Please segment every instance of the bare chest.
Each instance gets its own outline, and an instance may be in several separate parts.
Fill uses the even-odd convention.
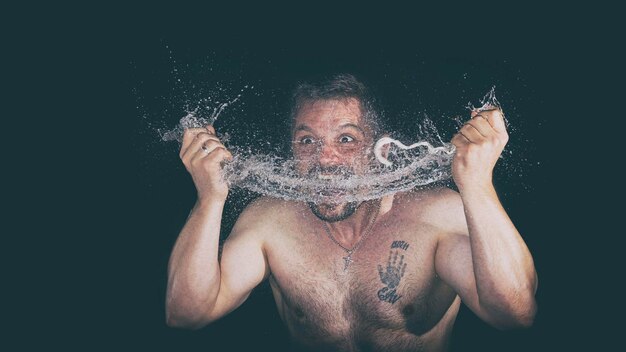
[[[267,249],[272,273],[271,284],[281,316],[296,339],[321,341],[326,339],[329,345],[335,345],[341,341],[361,341],[418,337],[433,329],[442,319],[457,295],[435,275],[434,256],[436,246],[435,235],[430,228],[417,229],[401,227],[388,221],[375,225],[371,234],[351,256],[349,266],[345,266],[348,253],[329,239],[322,229],[303,229],[301,233],[291,234]],[[380,341],[368,341],[369,345],[380,345]]]

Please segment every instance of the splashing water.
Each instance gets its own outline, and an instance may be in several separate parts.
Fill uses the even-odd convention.
[[[229,184],[262,194],[283,199],[320,203],[338,203],[369,200],[443,180],[450,177],[450,165],[452,154],[443,149],[437,149],[432,154],[428,148],[419,153],[414,153],[413,157],[404,156],[395,162],[393,168],[384,168],[377,166],[372,166],[364,175],[355,175],[348,172],[338,173],[331,178],[321,179],[319,175],[305,176],[299,175],[296,170],[296,160],[282,159],[274,156],[260,155],[249,155],[234,153],[234,160],[224,166],[224,177]]]
[[[282,199],[318,203],[332,203],[355,202],[369,200],[446,180],[451,177],[451,165],[455,151],[454,145],[443,142],[431,121],[425,118],[423,125],[430,137],[436,137],[435,146],[429,141],[421,140],[408,146],[397,140],[389,137],[384,137],[378,140],[369,152],[374,154],[375,158],[372,166],[363,174],[356,174],[345,172],[329,177],[322,178],[317,174],[303,176],[296,171],[297,161],[273,155],[254,153],[230,146],[229,148],[234,158],[223,166],[223,177],[231,187],[236,187],[264,195]],[[238,100],[239,96],[234,100],[221,104],[214,108],[208,118],[200,117],[196,110],[188,113],[173,130],[163,133],[162,140],[181,140],[184,129],[194,127],[203,127],[208,124],[212,124],[226,107]],[[482,98],[479,109],[468,103],[468,109],[479,111],[501,107],[495,96],[495,86]],[[387,156],[383,155],[383,148],[388,145]]]
[[[185,116],[180,120],[178,125],[173,129],[162,133],[161,138],[164,141],[172,141],[176,140],[182,143],[182,138],[185,130],[189,128],[200,128],[209,125],[213,125],[219,116],[224,110],[227,107],[233,104],[239,100],[241,96],[240,93],[237,97],[229,101],[222,103],[218,102],[216,107],[210,106],[210,101],[201,101],[192,111],[188,111],[186,116]],[[202,117],[206,112],[204,111],[209,111],[209,118]]]
[[[493,86],[484,96],[480,101],[481,107],[476,107],[470,102],[468,102],[467,108],[471,111],[481,112],[486,110],[497,109],[501,110],[504,120],[505,124],[508,129],[509,123],[506,117],[502,111],[501,104],[497,99],[495,95],[495,86]]]

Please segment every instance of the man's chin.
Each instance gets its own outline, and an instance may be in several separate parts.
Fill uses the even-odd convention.
[[[350,217],[356,211],[358,203],[354,202],[350,202],[342,204],[323,204],[307,203],[315,216],[324,221],[329,222],[335,222],[344,220]]]

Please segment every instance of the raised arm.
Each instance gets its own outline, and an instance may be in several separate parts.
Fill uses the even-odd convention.
[[[228,187],[221,177],[221,163],[231,155],[215,136],[215,131],[210,125],[205,129],[189,129],[185,133],[180,155],[187,169],[192,176],[198,192],[198,199],[174,246],[169,262],[166,307],[166,321],[169,326],[196,329],[200,328],[233,310],[247,298],[253,288],[267,276],[268,271],[261,240],[250,224],[255,216],[241,216],[224,246],[220,265],[218,256],[220,228],[223,208],[228,192]]]
[[[531,326],[536,312],[535,294],[537,286],[537,277],[532,257],[522,238],[499,201],[492,183],[492,171],[508,139],[501,110],[493,110],[472,113],[472,118],[452,140],[457,149],[453,165],[453,176],[460,193],[460,198],[450,202],[448,211],[455,214],[451,218],[457,221],[456,228],[443,235],[438,246],[436,257],[436,269],[439,276],[456,290],[466,305],[485,321],[500,329]]]

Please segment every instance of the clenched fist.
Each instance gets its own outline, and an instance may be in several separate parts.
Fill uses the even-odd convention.
[[[452,164],[452,176],[460,191],[468,187],[487,187],[492,185],[492,171],[508,140],[508,136],[502,111],[496,108],[479,111],[472,111],[470,120],[458,132],[450,142],[456,146],[456,152]]]
[[[218,201],[225,201],[228,194],[228,187],[221,174],[222,165],[223,161],[232,159],[232,155],[224,146],[215,134],[215,129],[210,124],[204,128],[194,128],[186,129],[184,133],[182,146],[180,152],[180,157],[187,170],[191,175],[197,190],[198,196],[198,201],[202,202],[211,200]]]

